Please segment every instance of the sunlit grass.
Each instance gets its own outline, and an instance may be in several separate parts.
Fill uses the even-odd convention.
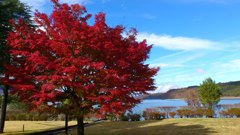
[[[64,121],[6,121],[5,125],[4,134],[2,135],[6,135],[11,134],[11,135],[18,134],[23,134],[46,130],[59,128],[64,127]],[[76,125],[76,123],[75,121],[71,121],[70,120],[69,125]],[[23,130],[23,124],[24,126],[24,133]]]

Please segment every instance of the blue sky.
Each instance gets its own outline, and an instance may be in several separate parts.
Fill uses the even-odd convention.
[[[147,39],[148,44],[154,44],[149,58],[146,62],[153,66],[160,66],[160,70],[156,78],[155,76],[157,89],[156,92],[164,92],[172,88],[185,87],[193,85],[199,85],[205,78],[209,77],[213,78],[216,82],[224,82],[240,80],[240,2],[239,0],[60,0],[60,2],[66,2],[70,4],[77,3],[85,5],[89,13],[94,14],[105,11],[107,24],[110,26],[123,25],[128,29],[133,27],[139,31],[138,40]],[[51,3],[47,0],[21,0],[36,9],[47,14],[51,13]]]

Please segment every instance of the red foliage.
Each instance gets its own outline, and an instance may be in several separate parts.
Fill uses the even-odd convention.
[[[151,68],[143,62],[147,59],[152,46],[148,46],[145,41],[137,42],[135,37],[137,33],[134,29],[126,33],[126,37],[122,36],[125,31],[122,26],[110,27],[105,23],[105,13],[100,13],[95,16],[95,23],[90,26],[87,22],[91,15],[87,13],[85,7],[78,5],[59,4],[57,0],[52,0],[54,4],[53,13],[49,16],[45,14],[37,12],[35,14],[35,21],[39,27],[37,28],[32,28],[20,20],[13,24],[15,31],[10,33],[8,39],[8,43],[11,49],[10,52],[12,56],[12,64],[7,66],[8,70],[7,74],[15,78],[8,82],[13,88],[13,92],[18,94],[23,101],[30,102],[36,105],[45,104],[48,102],[56,103],[65,99],[71,99],[71,105],[79,111],[95,109],[93,105],[100,106],[97,110],[101,113],[116,113],[121,112],[134,106],[140,100],[133,98],[139,94],[145,94],[147,90],[155,90],[153,77],[157,72],[159,68]]]

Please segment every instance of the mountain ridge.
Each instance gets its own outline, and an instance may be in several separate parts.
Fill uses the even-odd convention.
[[[199,86],[188,86],[190,87],[182,88],[172,89],[168,91],[165,93],[157,93],[146,95],[141,98],[145,99],[181,99],[185,98],[185,95],[190,91],[195,91],[197,90]],[[220,86],[220,90],[222,94],[221,98],[222,97],[240,97],[240,81],[229,81],[231,82],[218,83],[218,86]]]

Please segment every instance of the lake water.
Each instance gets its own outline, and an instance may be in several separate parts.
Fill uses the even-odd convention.
[[[141,114],[144,109],[149,108],[164,106],[173,106],[177,107],[181,106],[185,106],[187,105],[185,101],[182,99],[164,99],[166,100],[157,99],[155,100],[153,99],[149,100],[144,100],[139,104],[136,105],[133,109],[133,113],[137,113]],[[219,103],[217,104],[233,104],[240,103],[240,98],[236,98],[234,99],[221,99]]]

